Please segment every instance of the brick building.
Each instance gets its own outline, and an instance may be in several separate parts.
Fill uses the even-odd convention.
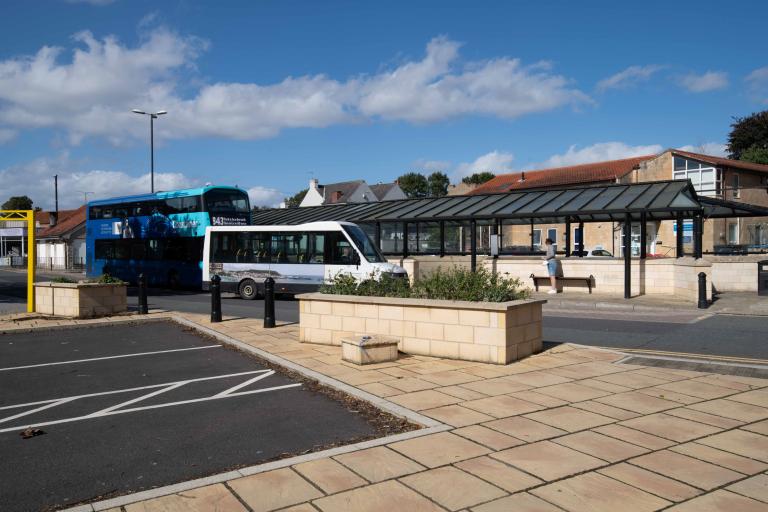
[[[480,194],[588,186],[597,186],[615,183],[633,183],[668,180],[690,179],[697,193],[702,196],[768,207],[768,166],[707,155],[671,149],[658,154],[618,160],[500,175],[469,193]],[[740,249],[754,251],[768,250],[768,218],[704,219],[703,252],[714,252],[725,246],[741,246]],[[620,256],[622,231],[620,223],[597,222],[584,225],[583,244],[586,249],[601,247]],[[673,220],[647,223],[648,253],[660,256],[676,256],[676,224]],[[512,253],[530,246],[530,227],[518,225],[502,226],[502,251]],[[565,239],[565,224],[536,224],[534,228],[534,244],[542,245],[545,238],[551,238],[561,247]],[[693,221],[687,218],[682,225],[686,252],[691,251],[693,242]],[[640,225],[632,225],[632,245],[634,255],[640,250]],[[583,237],[577,226],[572,226],[571,239],[577,248]],[[480,239],[480,247],[485,246],[487,237],[484,232]]]

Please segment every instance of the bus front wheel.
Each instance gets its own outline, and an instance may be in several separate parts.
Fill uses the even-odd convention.
[[[251,279],[244,279],[240,284],[238,290],[240,297],[245,300],[255,300],[258,296],[258,288],[256,282]]]

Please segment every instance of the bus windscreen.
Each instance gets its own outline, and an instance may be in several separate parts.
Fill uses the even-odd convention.
[[[375,263],[386,262],[385,258],[384,258],[362,229],[355,225],[342,225],[343,228],[353,241],[368,262]]]

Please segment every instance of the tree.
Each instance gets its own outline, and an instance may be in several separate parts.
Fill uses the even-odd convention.
[[[432,197],[442,197],[447,195],[448,187],[450,185],[450,181],[447,175],[442,172],[436,171],[429,175],[427,179],[429,194]]]
[[[728,146],[729,157],[734,159],[750,161],[758,163],[768,163],[768,110],[764,111],[758,112],[746,117],[740,118],[734,118],[734,123],[730,124],[732,129],[729,135]]]
[[[288,208],[292,208],[299,207],[304,198],[308,191],[308,187],[295,194],[289,198],[285,198],[285,203]]]
[[[33,202],[28,196],[24,195],[25,196],[13,196],[8,199],[2,206],[2,210],[31,210],[33,207]]]
[[[768,165],[768,147],[760,147],[757,145],[753,145],[747,149],[742,152],[740,160],[747,161],[760,164],[764,164]]]
[[[419,173],[411,172],[400,176],[397,180],[398,185],[409,198],[417,198],[426,197],[429,192],[429,185],[426,177]]]
[[[462,179],[462,182],[468,185],[480,185],[494,178],[496,176],[490,172],[481,172],[479,173],[475,173]]]

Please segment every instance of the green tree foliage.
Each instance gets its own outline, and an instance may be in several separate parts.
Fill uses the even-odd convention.
[[[285,198],[285,202],[287,207],[292,208],[299,207],[304,198],[308,191],[308,187],[295,194],[289,198]]]
[[[448,188],[450,181],[448,177],[445,173],[437,171],[429,175],[427,179],[428,183],[429,195],[433,197],[442,197],[447,195]]]
[[[481,172],[479,173],[475,173],[462,179],[462,182],[469,185],[480,185],[494,178],[495,174],[488,172]]]
[[[729,157],[734,159],[750,161],[758,163],[768,163],[768,114],[768,110],[764,111],[758,112],[746,117],[740,118],[735,118],[734,123],[730,124],[732,129],[729,135],[728,146]]]
[[[398,185],[409,198],[419,198],[426,197],[429,192],[429,184],[427,178],[422,174],[414,172],[410,172],[400,176],[397,180]]]
[[[742,152],[740,160],[761,164],[765,164],[768,165],[768,147],[761,147],[754,145]]]
[[[0,207],[4,210],[29,210],[33,209],[33,201],[28,196],[24,195],[25,196],[12,196]]]

